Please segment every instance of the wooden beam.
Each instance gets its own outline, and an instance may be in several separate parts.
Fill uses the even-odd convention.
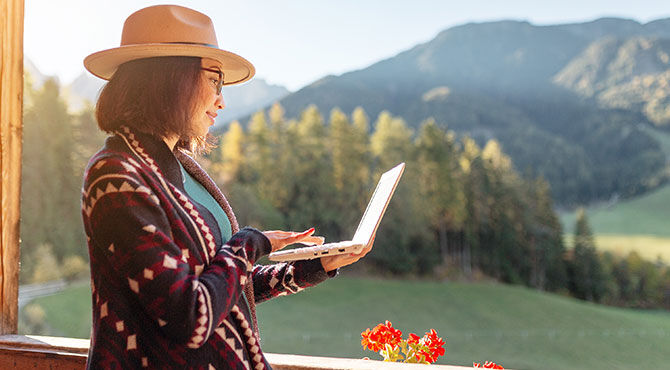
[[[0,187],[0,334],[17,333],[18,315],[19,244],[19,228],[21,164],[22,113],[23,93],[23,34],[24,0],[2,0],[0,7],[0,47],[1,51],[0,68],[0,172],[1,176]]]

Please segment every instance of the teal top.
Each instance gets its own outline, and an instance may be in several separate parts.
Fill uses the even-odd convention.
[[[223,243],[226,243],[232,236],[232,231],[231,224],[224,210],[209,192],[195,179],[187,172],[181,164],[180,165],[185,189],[189,196],[207,209],[215,218],[219,227]]]
[[[184,187],[188,195],[204,207],[215,217],[221,233],[223,243],[226,243],[232,236],[232,231],[231,224],[224,210],[208,191],[194,178],[188,173],[180,163],[180,167],[184,183]],[[241,294],[248,307],[250,307],[249,303],[245,294]],[[252,328],[253,330],[253,323],[251,323]]]

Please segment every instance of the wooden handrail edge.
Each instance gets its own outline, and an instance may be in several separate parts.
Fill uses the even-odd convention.
[[[466,367],[445,365],[433,365],[429,366],[417,364],[390,363],[374,360],[370,360],[285,354],[266,353],[267,358],[274,370],[321,370],[350,369],[355,370],[392,369],[426,370],[431,369],[449,370],[466,369]],[[61,358],[69,361],[79,357],[81,363],[85,363],[90,341],[86,339],[25,335],[0,335],[0,352],[10,352],[17,356],[28,356],[32,354],[47,354],[54,358]]]

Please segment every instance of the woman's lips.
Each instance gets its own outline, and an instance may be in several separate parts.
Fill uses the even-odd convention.
[[[217,116],[217,114],[215,113],[206,112],[206,113],[209,117],[212,123],[213,125],[215,121],[215,119]]]

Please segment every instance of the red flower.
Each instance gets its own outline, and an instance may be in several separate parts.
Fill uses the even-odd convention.
[[[504,369],[504,367],[493,362],[485,361],[485,363],[483,366],[479,363],[477,363],[473,362],[473,367],[476,368],[498,369]]]
[[[397,347],[402,339],[402,332],[392,327],[392,323],[387,320],[384,324],[378,324],[371,332],[369,328],[365,331],[361,333],[362,339],[361,343],[363,347],[367,347],[369,350],[377,352],[385,348],[385,344],[389,344],[393,348]]]
[[[445,343],[437,334],[437,332],[433,329],[431,329],[430,332],[426,332],[424,336],[420,339],[419,343],[425,346],[425,350],[420,350],[419,354],[423,356],[426,361],[433,363],[437,360],[438,357],[444,355],[445,351],[443,347]]]
[[[420,337],[412,333],[410,333],[408,338],[407,340],[408,344],[418,344],[419,342]]]
[[[425,361],[432,363],[436,361],[438,357],[444,355],[445,351],[443,347],[445,343],[441,338],[437,336],[437,332],[432,328],[431,331],[425,333],[424,337],[420,338],[416,335],[412,333],[409,334],[409,338],[407,339],[407,343],[416,349],[414,356],[418,361]]]
[[[363,347],[372,351],[378,352],[384,357],[385,361],[395,361],[404,359],[398,353],[402,346],[402,352],[406,355],[405,362],[411,362],[434,363],[438,357],[445,354],[444,344],[444,340],[438,336],[436,331],[432,329],[420,338],[416,334],[410,333],[407,340],[402,340],[402,332],[392,327],[391,322],[387,321],[383,324],[380,324],[371,330],[369,328],[365,331],[361,333],[362,338],[361,343]]]
[[[363,347],[375,352],[376,352],[382,349],[383,347],[384,346],[379,343],[375,342],[374,339],[370,339],[370,335],[372,334],[369,328],[365,331],[361,333],[362,338],[361,343]]]

